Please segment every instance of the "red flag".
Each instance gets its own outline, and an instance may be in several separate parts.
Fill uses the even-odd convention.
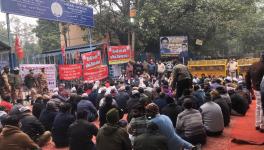
[[[22,60],[24,57],[24,52],[21,46],[20,40],[18,36],[16,34],[15,47],[16,53],[19,60]]]

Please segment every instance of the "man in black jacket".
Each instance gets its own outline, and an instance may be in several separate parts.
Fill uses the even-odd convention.
[[[261,58],[260,61],[255,63],[251,65],[248,72],[246,76],[246,81],[248,90],[251,91],[252,94],[254,89],[254,95],[255,93],[256,99],[256,123],[255,125],[257,130],[259,130],[264,131],[264,117],[262,112],[262,108],[260,90],[260,86],[262,78],[264,75],[264,50],[261,54]]]
[[[67,132],[69,127],[75,120],[74,116],[71,113],[70,115],[71,105],[67,103],[64,103],[60,105],[60,110],[56,117],[55,117],[52,128],[52,137],[53,141],[58,149],[59,148],[67,147],[69,143],[69,139],[68,134]]]
[[[172,122],[174,127],[176,126],[176,123],[178,114],[182,112],[183,111],[183,107],[179,105],[176,104],[173,98],[168,96],[166,99],[166,100],[168,104],[161,110],[161,114],[163,114],[167,116],[171,119]]]
[[[44,126],[42,124],[37,118],[33,115],[28,107],[21,107],[19,110],[21,114],[19,116],[21,124],[21,130],[24,132],[34,141],[40,146],[44,146],[46,143],[50,141],[51,137],[51,133],[48,131],[45,132]]]
[[[88,113],[85,111],[81,111],[77,113],[77,120],[72,124],[70,126],[68,131],[69,135],[69,142],[70,150],[94,150],[95,148],[95,146],[93,142],[92,141],[93,136],[96,136],[98,131],[98,128],[93,124],[87,121],[87,119]]]
[[[147,127],[147,132],[140,135],[135,138],[134,146],[134,150],[168,150],[168,139],[163,135],[159,132],[159,127],[154,123],[149,123]]]
[[[129,94],[125,91],[125,87],[121,87],[119,90],[119,92],[116,97],[116,101],[119,108],[123,110],[124,113],[127,113],[127,102],[129,99]]]

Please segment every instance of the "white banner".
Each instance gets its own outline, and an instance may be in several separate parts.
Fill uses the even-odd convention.
[[[41,68],[45,68],[45,73],[47,77],[48,86],[49,90],[54,90],[52,89],[56,88],[56,66],[53,64],[20,64],[19,69],[20,67],[20,74],[23,80],[24,80],[25,77],[28,73],[29,75],[29,70],[31,69],[35,70],[33,71],[35,76],[36,76],[40,73],[41,69]]]

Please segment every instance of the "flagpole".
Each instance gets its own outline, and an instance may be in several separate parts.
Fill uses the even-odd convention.
[[[14,60],[15,62],[15,59],[14,54],[12,50],[12,41],[11,37],[10,22],[9,13],[6,13],[6,21],[7,25],[8,39],[8,43],[11,49],[10,50],[9,57],[10,61],[9,59],[10,67],[10,68],[14,68],[15,64]]]
[[[89,26],[88,30],[89,34],[89,47],[92,48],[92,41],[91,32],[91,28]]]

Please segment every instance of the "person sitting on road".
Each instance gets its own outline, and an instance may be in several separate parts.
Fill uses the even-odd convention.
[[[4,118],[1,122],[2,123],[4,127],[2,133],[1,131],[0,140],[0,149],[3,150],[37,150],[41,149],[39,147],[27,134],[20,130],[19,125],[19,120],[17,116],[15,115],[11,115],[13,116],[8,116]]]
[[[201,114],[198,110],[193,109],[193,101],[189,98],[185,98],[184,101],[183,105],[185,109],[184,111],[179,114],[177,119],[176,128],[177,132],[181,135],[182,138],[191,143],[195,145],[200,144],[205,144],[206,142],[206,134],[203,126],[203,122]]]
[[[218,136],[222,134],[224,129],[224,121],[222,113],[221,108],[219,105],[212,101],[212,99],[210,93],[206,93],[206,99],[205,97],[206,102],[200,108],[201,113],[202,115],[203,121],[206,131],[207,135],[210,136]]]

